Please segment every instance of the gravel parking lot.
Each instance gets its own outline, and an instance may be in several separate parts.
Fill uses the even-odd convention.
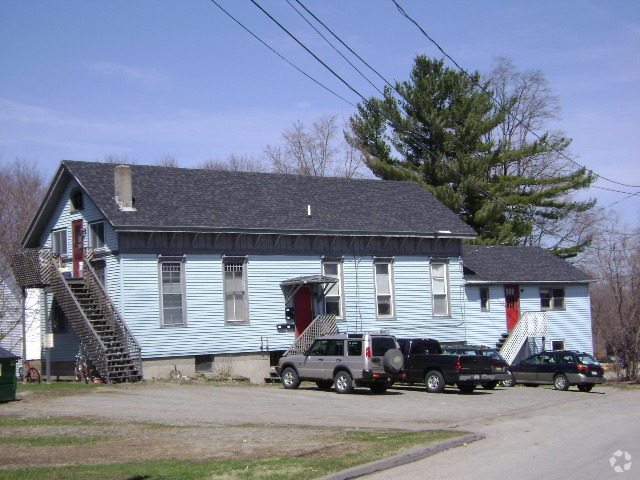
[[[514,462],[528,462],[531,467],[549,469],[549,464],[538,464],[537,459],[546,455],[561,462],[558,476],[545,478],[573,478],[577,467],[586,465],[580,451],[589,456],[583,478],[608,478],[589,475],[596,471],[601,475],[613,472],[607,460],[618,449],[636,453],[640,471],[640,435],[639,390],[614,388],[606,386],[597,387],[590,393],[578,392],[575,387],[564,393],[550,387],[528,388],[498,388],[492,391],[478,390],[472,394],[459,394],[457,389],[448,389],[442,394],[427,394],[422,387],[399,387],[377,396],[366,389],[358,389],[353,395],[339,395],[332,391],[326,392],[305,384],[297,390],[286,390],[279,385],[251,386],[247,385],[225,386],[206,384],[151,383],[102,387],[94,393],[47,399],[23,398],[0,406],[0,414],[56,417],[103,418],[119,422],[147,422],[178,426],[195,426],[216,429],[217,444],[224,443],[224,435],[238,435],[231,430],[216,427],[234,425],[249,425],[276,429],[280,438],[270,444],[275,453],[286,445],[300,443],[300,432],[291,426],[311,426],[416,430],[449,429],[483,434],[488,438],[463,449],[442,453],[422,462],[429,462],[430,478],[490,478],[497,467],[519,470],[518,478],[530,478],[526,466]],[[459,461],[463,455],[476,456],[482,465]],[[544,444],[553,445],[555,452],[542,448]],[[384,472],[371,478],[389,478]],[[601,466],[602,470],[593,470],[591,463]],[[402,471],[394,476],[407,476]],[[607,434],[608,427],[616,429]],[[579,440],[581,445],[570,445]],[[455,474],[451,462],[456,464]]]

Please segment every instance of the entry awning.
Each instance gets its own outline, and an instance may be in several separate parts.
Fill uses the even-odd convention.
[[[322,298],[332,289],[335,284],[339,282],[338,278],[320,275],[313,275],[311,276],[302,276],[282,281],[280,285],[284,293],[287,289],[289,291],[285,293],[285,305],[303,286],[312,285],[322,285]]]

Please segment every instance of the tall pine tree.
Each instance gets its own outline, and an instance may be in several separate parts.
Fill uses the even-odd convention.
[[[591,202],[574,202],[567,198],[569,193],[587,187],[594,179],[583,170],[566,172],[558,176],[546,175],[542,172],[534,176],[529,171],[512,168],[524,159],[540,156],[551,149],[545,137],[516,145],[494,140],[495,134],[506,121],[511,119],[509,110],[515,103],[510,100],[500,107],[496,106],[479,74],[468,75],[445,67],[443,62],[418,55],[408,81],[396,82],[394,89],[387,87],[382,99],[372,98],[358,105],[358,112],[350,118],[349,141],[360,149],[374,174],[383,179],[417,181],[477,231],[479,243],[521,245],[532,235],[537,216],[558,217],[569,211],[591,208]],[[569,142],[564,139],[554,139],[553,149],[565,149]],[[570,245],[571,251],[582,246]]]

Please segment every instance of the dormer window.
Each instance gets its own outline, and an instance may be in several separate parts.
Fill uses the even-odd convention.
[[[70,207],[72,212],[79,211],[83,209],[83,197],[81,189],[75,188],[71,191],[70,198]]]

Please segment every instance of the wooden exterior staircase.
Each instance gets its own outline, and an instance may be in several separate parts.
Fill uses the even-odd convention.
[[[82,348],[102,379],[107,383],[122,382],[131,382],[142,380],[142,363],[140,346],[98,279],[90,263],[93,253],[89,248],[86,252],[82,278],[66,278],[57,266],[50,252],[41,250],[21,252],[12,258],[16,277],[23,287],[50,287],[56,301],[76,333]]]
[[[283,356],[299,354],[303,354],[311,345],[316,338],[323,335],[338,333],[338,328],[335,320],[336,316],[333,314],[325,314],[317,316],[294,342],[289,349],[285,352]]]

